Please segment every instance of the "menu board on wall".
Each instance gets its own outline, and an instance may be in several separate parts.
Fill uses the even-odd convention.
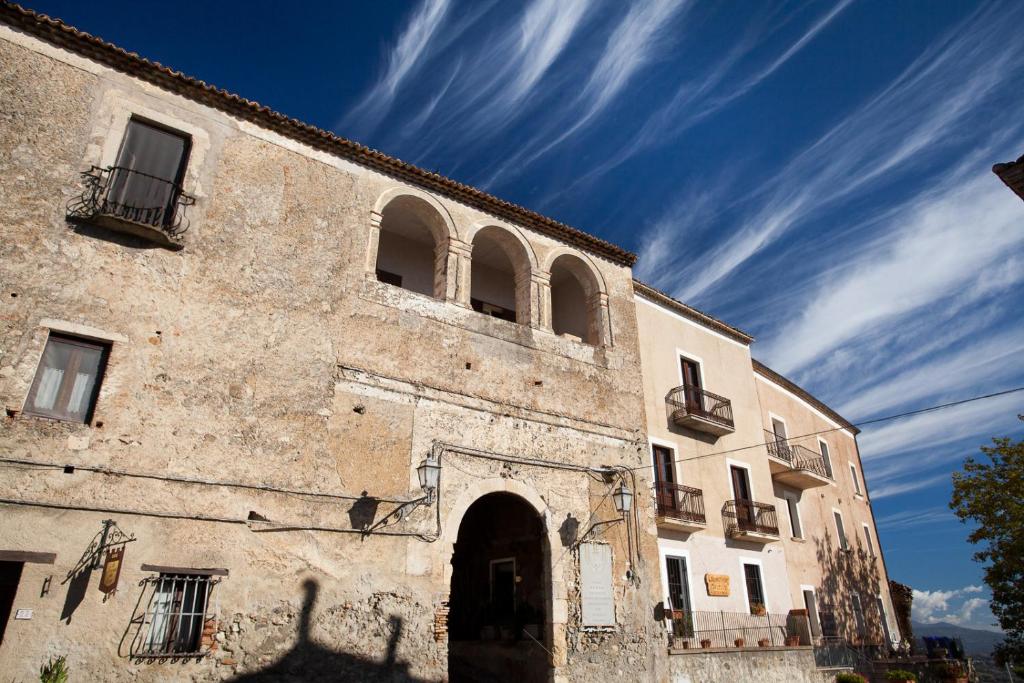
[[[612,575],[612,553],[609,545],[595,543],[582,543],[580,547],[580,571],[582,606],[582,618],[583,626],[613,626],[615,622],[615,614]]]

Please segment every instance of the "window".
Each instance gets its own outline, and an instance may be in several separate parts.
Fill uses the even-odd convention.
[[[666,566],[668,581],[669,602],[671,609],[689,612],[691,608],[690,592],[688,584],[687,566],[685,557],[666,556]]]
[[[375,267],[376,276],[379,282],[443,300],[446,286],[447,268],[439,267],[448,238],[448,229],[444,219],[435,207],[421,197],[410,195],[400,195],[390,200],[381,210]]]
[[[108,210],[123,219],[155,226],[163,226],[172,222],[180,184],[190,147],[190,139],[186,136],[133,118],[129,121],[115,167],[111,171],[110,187],[106,200]]]
[[[813,589],[804,588],[802,591],[806,611],[807,609],[810,630],[813,638],[819,638],[822,634],[822,629],[818,614],[815,597]]]
[[[791,493],[784,494],[787,504],[792,536],[794,538],[803,538],[800,518],[799,514],[798,501],[795,495]]]
[[[877,606],[881,620],[881,623],[884,635],[886,646],[892,643],[891,633],[889,629],[888,620],[882,596],[880,595],[876,597],[877,602]]]
[[[568,335],[595,346],[601,343],[601,332],[598,312],[600,308],[600,289],[594,273],[587,263],[577,256],[570,254],[562,254],[553,261],[550,272],[551,322],[553,332],[558,335]]]
[[[837,510],[833,510],[834,516],[840,548],[845,551],[849,550],[849,546],[844,527],[841,513]]]
[[[862,495],[862,491],[857,473],[856,468],[854,464],[850,463],[850,471],[852,480],[854,487],[855,494]]]
[[[819,447],[822,457],[826,473],[829,478],[834,478],[833,470],[832,468],[828,444],[824,440],[819,440]]]
[[[867,551],[871,557],[875,557],[875,552],[873,544],[870,530],[869,525],[865,523],[863,527]]]
[[[744,576],[746,588],[749,609],[752,614],[762,614],[765,610],[765,600],[760,566],[756,564],[743,563]]]
[[[852,596],[853,613],[855,618],[856,633],[860,636],[864,637],[866,630],[864,615],[862,606],[859,594],[855,593]]]
[[[105,368],[109,345],[51,332],[26,402],[25,413],[67,421],[88,423],[91,418]]]
[[[693,619],[687,571],[686,558],[674,556],[666,556],[666,570],[669,607],[671,614],[673,633],[676,637],[693,637]]]
[[[210,591],[217,579],[208,575],[173,573],[162,573],[145,581],[154,587],[144,616],[141,649],[134,655],[160,657],[202,655],[204,629],[208,620],[213,617],[208,615]]]

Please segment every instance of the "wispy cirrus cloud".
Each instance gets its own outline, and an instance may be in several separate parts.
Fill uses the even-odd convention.
[[[385,115],[391,107],[399,88],[407,78],[419,68],[429,51],[432,40],[442,25],[452,0],[424,0],[418,9],[413,13],[394,46],[388,52],[384,73],[372,88],[346,116],[341,125],[345,127],[358,129],[371,127]]]
[[[879,179],[929,163],[936,149],[956,139],[951,132],[983,111],[990,98],[1020,76],[1024,55],[1011,51],[992,52],[981,46],[1006,43],[1008,24],[998,10],[980,10],[921,55],[888,86],[791,160],[755,195],[760,197],[745,219],[730,232],[730,237],[716,244],[699,263],[681,268],[674,292],[686,301],[700,297],[757,253],[775,243],[786,233],[804,224],[840,200],[878,185]]]

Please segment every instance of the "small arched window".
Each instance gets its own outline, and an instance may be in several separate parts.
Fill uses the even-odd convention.
[[[437,266],[441,259],[440,249],[445,248],[447,231],[443,220],[432,206],[420,198],[409,195],[401,195],[390,201],[382,210],[376,266],[376,276],[379,281],[426,295],[442,298],[445,290],[444,269]]]

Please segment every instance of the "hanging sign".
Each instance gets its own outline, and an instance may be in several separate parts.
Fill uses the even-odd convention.
[[[709,574],[704,575],[707,588],[707,592],[709,596],[726,597],[730,596],[730,581],[728,575]]]
[[[124,545],[114,548],[108,549],[103,567],[101,579],[99,585],[99,590],[104,593],[112,595],[116,590],[123,561]]]

